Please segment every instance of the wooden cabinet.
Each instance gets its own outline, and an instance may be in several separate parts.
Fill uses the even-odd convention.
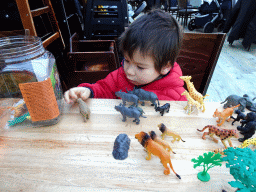
[[[72,87],[76,86],[81,83],[94,83],[99,80],[106,77],[110,72],[120,67],[120,64],[115,40],[80,40],[76,33],[70,38],[70,52],[68,52],[68,60],[71,77],[70,80],[70,86]]]

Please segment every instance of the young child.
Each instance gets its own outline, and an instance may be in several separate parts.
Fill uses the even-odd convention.
[[[141,88],[147,91],[153,92],[157,95],[159,100],[165,100],[186,101],[186,97],[181,95],[185,90],[183,86],[184,82],[179,77],[183,75],[180,66],[175,61],[178,55],[182,41],[182,33],[181,28],[177,21],[171,15],[160,10],[156,9],[151,11],[146,14],[139,17],[123,32],[119,39],[119,49],[125,58],[122,62],[122,66],[116,70],[112,72],[105,78],[96,82],[95,84],[83,83],[74,88],[72,88],[65,92],[64,97],[67,103],[71,103],[80,97],[84,100],[88,98],[96,98],[117,99],[115,92],[120,91],[132,90],[135,88]]]

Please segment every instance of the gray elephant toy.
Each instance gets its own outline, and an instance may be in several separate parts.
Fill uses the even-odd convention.
[[[225,101],[221,102],[221,104],[225,103],[223,107],[225,108],[223,109],[229,108],[227,107],[232,107],[237,105],[239,104],[241,105],[237,108],[242,112],[244,112],[245,107],[246,108],[251,111],[256,112],[256,104],[252,101],[256,98],[251,99],[247,94],[244,94],[243,97],[241,97],[237,95],[231,95],[226,98]]]

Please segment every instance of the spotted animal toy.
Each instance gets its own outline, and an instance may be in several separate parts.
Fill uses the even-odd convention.
[[[181,79],[186,83],[190,96],[195,100],[199,102],[203,109],[202,108],[202,112],[205,112],[205,108],[204,101],[205,97],[210,96],[207,94],[204,96],[195,89],[193,82],[190,81],[192,77],[190,76],[181,76],[180,79]]]
[[[170,152],[169,152],[162,147],[161,145],[156,142],[152,140],[148,134],[142,131],[142,132],[139,133],[135,135],[135,137],[138,141],[146,150],[148,155],[146,158],[146,160],[150,160],[151,158],[151,154],[152,154],[159,157],[161,162],[165,168],[164,173],[165,175],[169,175],[170,173],[170,169],[171,167],[172,170],[179,179],[181,179],[180,175],[179,175],[174,171],[171,160],[170,156]],[[168,164],[170,165],[170,168],[169,169]]]
[[[234,108],[238,107],[241,105],[240,104],[236,105],[236,106],[224,109],[222,112],[219,112],[218,109],[216,109],[213,115],[213,117],[217,117],[219,119],[215,122],[219,123],[216,125],[220,126],[224,124],[225,120],[228,122],[231,120],[231,117],[234,111]]]
[[[231,147],[233,147],[232,142],[230,140],[231,136],[232,137],[238,138],[239,137],[236,131],[237,130],[231,129],[233,130],[223,129],[219,128],[212,125],[206,125],[202,130],[196,129],[200,132],[202,132],[208,128],[209,132],[204,132],[202,138],[203,139],[205,140],[206,139],[205,136],[208,135],[213,139],[215,143],[218,143],[218,140],[214,138],[214,134],[215,135],[220,138],[225,148],[227,148],[227,146],[225,142],[227,139],[230,146]]]
[[[190,115],[192,111],[192,106],[195,106],[197,109],[199,111],[201,107],[200,103],[192,98],[190,94],[185,90],[181,95],[185,95],[188,101],[186,106],[185,106],[184,110],[187,110],[188,115]]]
[[[244,148],[249,146],[252,145],[256,146],[256,138],[253,138],[245,140],[242,144],[237,147],[241,148]]]

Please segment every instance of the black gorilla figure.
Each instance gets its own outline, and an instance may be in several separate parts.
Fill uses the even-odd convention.
[[[238,140],[241,142],[245,141],[245,140],[250,138],[255,134],[256,124],[256,114],[255,112],[251,112],[247,114],[244,120],[241,120],[241,126],[238,126],[237,128],[240,132],[243,136],[244,134],[244,138],[239,138]]]

